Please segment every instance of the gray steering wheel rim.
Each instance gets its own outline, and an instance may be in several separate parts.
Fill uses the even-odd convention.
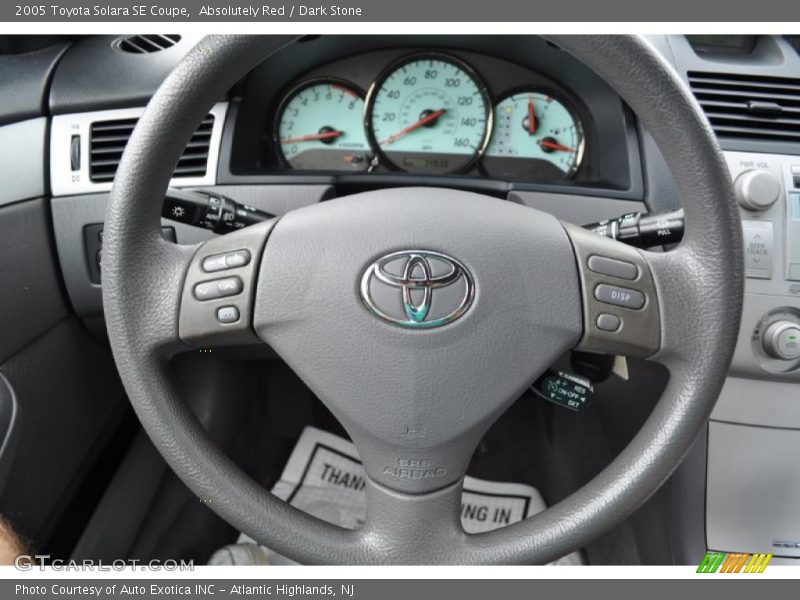
[[[585,544],[628,516],[658,489],[679,463],[706,422],[725,379],[735,345],[743,294],[743,268],[740,226],[729,174],[717,142],[702,112],[675,73],[643,39],[631,36],[550,36],[551,40],[596,71],[630,105],[663,153],[683,200],[687,223],[685,238],[678,249],[662,254],[646,253],[653,266],[660,299],[663,350],[656,358],[670,368],[670,382],[650,417],[626,449],[588,484],[548,510],[511,527],[476,536],[461,534],[433,539],[417,547],[394,543],[404,523],[398,518],[397,530],[373,528],[369,520],[361,531],[349,531],[324,523],[283,503],[244,474],[208,437],[167,376],[167,360],[181,345],[162,345],[163,330],[175,330],[180,299],[156,291],[175,288],[194,249],[165,244],[158,235],[161,199],[183,147],[213,102],[264,58],[295,39],[283,36],[211,36],[201,41],[174,70],[155,94],[131,137],[114,182],[105,225],[103,298],[109,337],[120,375],[139,419],[165,460],[200,498],[219,497],[219,490],[227,490],[226,500],[210,505],[221,517],[255,539],[288,556],[307,563],[544,563]],[[425,496],[424,503],[449,505],[456,522],[459,484]],[[396,494],[372,484],[367,490],[376,513]],[[423,501],[408,495],[407,503]]]

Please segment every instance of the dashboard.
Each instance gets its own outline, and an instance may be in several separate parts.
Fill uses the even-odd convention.
[[[521,83],[493,100],[481,75],[466,62],[446,53],[418,51],[404,56],[385,67],[365,93],[359,86],[344,79],[319,77],[301,80],[283,97],[274,116],[273,139],[279,158],[289,168],[305,170],[371,171],[381,166],[391,170],[416,173],[460,173],[477,164],[487,175],[506,177],[529,177],[545,180],[568,179],[580,168],[586,142],[582,121],[573,105],[575,101],[543,85]]]
[[[274,55],[253,71],[230,105],[235,127],[231,138],[231,175],[304,177],[329,176],[333,180],[370,186],[389,177],[400,185],[426,178],[444,178],[460,187],[486,187],[493,182],[501,189],[525,189],[529,186],[591,187],[624,194],[638,192],[638,151],[632,116],[622,102],[598,77],[556,47],[536,38],[478,36],[448,37],[401,36],[391,39],[366,36],[356,39],[345,37],[314,37],[295,46],[291,56]]]

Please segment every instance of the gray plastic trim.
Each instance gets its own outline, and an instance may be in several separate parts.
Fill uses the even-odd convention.
[[[50,217],[46,199],[35,198],[0,207],[0,273],[2,277],[2,290],[0,294],[0,364],[6,362],[69,315],[65,297],[60,284],[59,270],[50,237]]]
[[[52,121],[50,139],[50,172],[52,195],[57,196],[107,191],[111,189],[112,182],[99,183],[91,181],[89,172],[90,154],[90,134],[92,122],[138,118],[144,113],[144,107],[136,108],[96,111],[53,116]],[[220,144],[228,103],[216,103],[209,112],[215,116],[210,140],[206,174],[202,177],[183,177],[172,179],[171,186],[203,186],[215,184],[218,167]],[[80,136],[80,169],[72,172],[70,160],[70,150],[71,138],[75,135]]]
[[[707,427],[698,436],[686,457],[669,481],[670,503],[670,519],[673,562],[678,565],[697,565],[702,560],[707,548],[705,532],[705,505],[707,450]]]
[[[800,431],[791,429],[775,429],[711,422],[709,426],[708,467],[706,526],[708,548],[715,551],[773,553],[777,556],[800,558],[800,521],[797,517],[797,507],[800,501]]]
[[[90,281],[84,246],[83,228],[88,224],[104,222],[108,198],[108,194],[90,194],[86,195],[55,197],[51,202],[56,248],[65,284],[75,312],[83,318],[102,314],[102,287]],[[318,202],[331,196],[334,190],[328,185],[303,186],[277,185],[273,186],[209,186],[204,189],[215,190],[235,200],[280,216],[290,210]],[[178,244],[196,244],[213,238],[217,235],[207,230],[163,219],[162,225],[175,228]]]
[[[40,197],[45,194],[45,176],[44,171],[47,118],[41,117],[0,127],[0,164],[3,172],[2,183],[0,187],[0,205],[7,204],[26,199]]]
[[[797,383],[770,381],[763,379],[749,379],[738,377],[728,377],[711,417],[713,420],[777,428],[793,428],[800,429],[800,396]]]

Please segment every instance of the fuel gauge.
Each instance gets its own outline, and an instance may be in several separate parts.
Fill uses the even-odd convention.
[[[494,107],[494,125],[491,139],[483,159],[483,165],[490,177],[535,180],[567,179],[579,169],[584,153],[585,140],[583,127],[578,117],[565,100],[560,99],[552,92],[539,89],[528,89],[515,92],[500,100]]]

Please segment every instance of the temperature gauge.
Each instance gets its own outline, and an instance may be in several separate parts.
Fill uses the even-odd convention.
[[[494,125],[491,139],[483,160],[483,165],[489,175],[502,178],[519,178],[545,180],[570,178],[579,169],[584,153],[585,139],[582,125],[576,114],[564,100],[560,99],[552,92],[535,89],[514,92],[498,102],[494,108]]]

